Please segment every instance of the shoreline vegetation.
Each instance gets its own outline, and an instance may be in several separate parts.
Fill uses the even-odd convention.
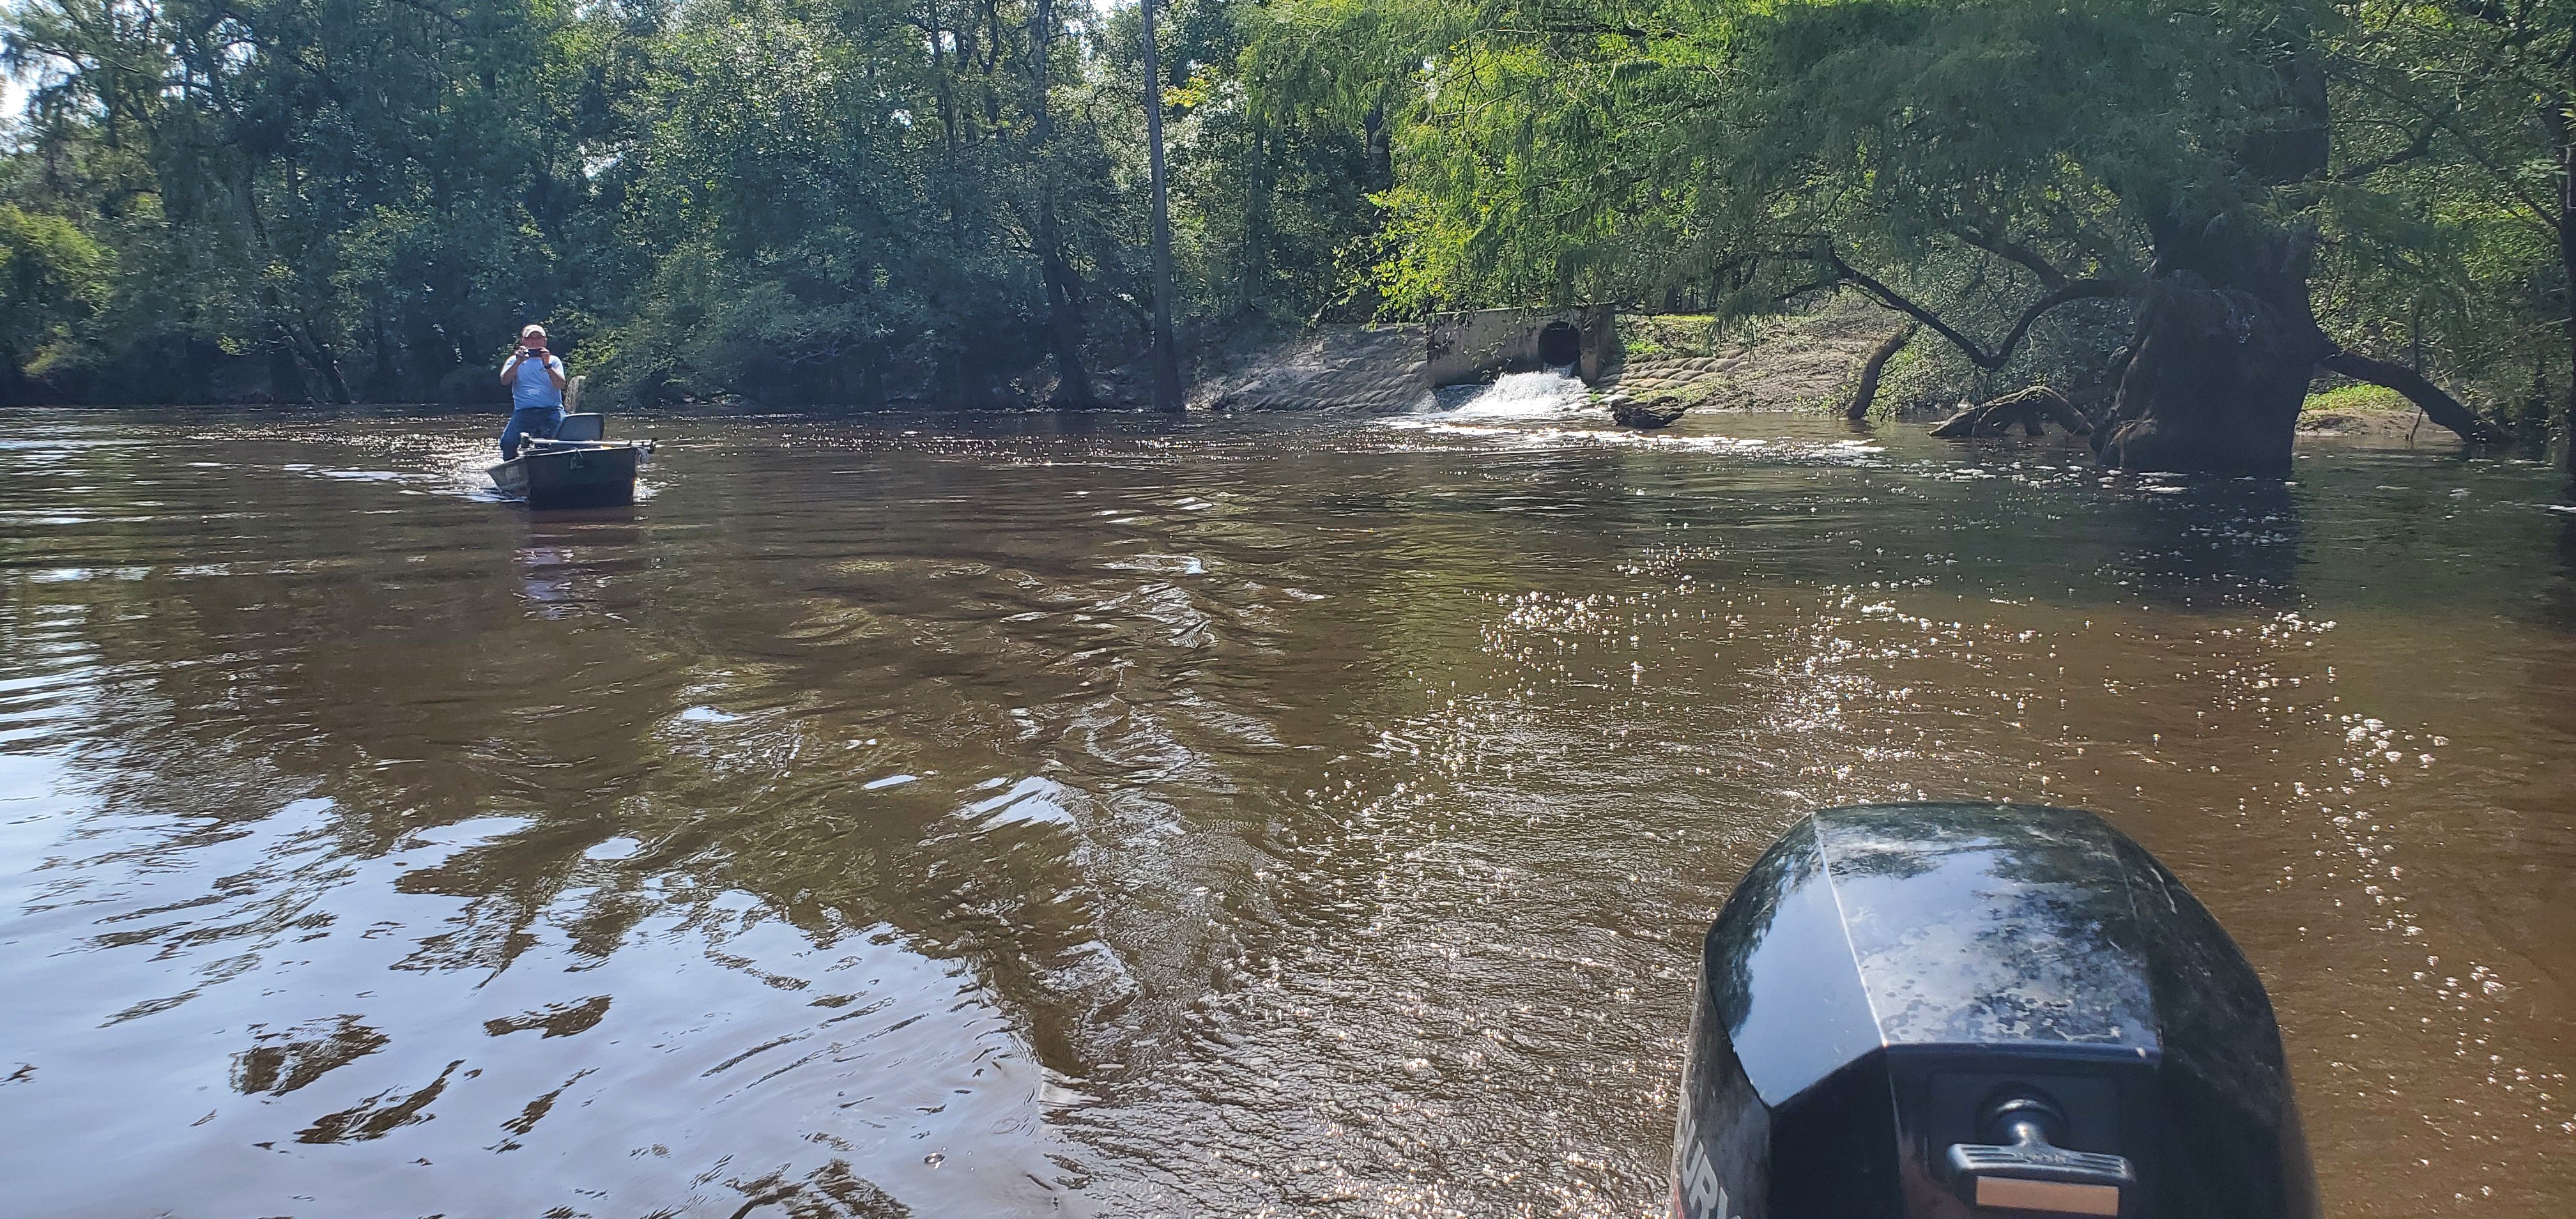
[[[1846,301],[1815,313],[1726,323],[1710,315],[1619,315],[1619,349],[1591,386],[1591,401],[1613,417],[1617,400],[1670,403],[1669,419],[1696,413],[1843,414],[1883,339],[1883,318],[1862,303]],[[1340,416],[1414,413],[1431,409],[1424,371],[1425,327],[1405,324],[1323,323],[1201,348],[1193,354],[1190,411],[1203,414]],[[2298,437],[2414,447],[2455,446],[2460,438],[2427,420],[2416,405],[2394,390],[2348,382],[2308,395],[2297,424]],[[1935,426],[1967,405],[1950,396],[1937,366],[1884,365],[1872,417],[1912,426]],[[896,399],[874,404],[826,403],[768,404],[735,395],[656,405],[659,412],[718,417],[783,409],[796,413],[956,413],[931,399]],[[1094,410],[1131,413],[1153,410],[1147,371],[1096,373]],[[986,404],[964,413],[1058,412],[1040,392],[1013,402]],[[477,410],[473,403],[348,403],[352,407],[438,406]],[[188,406],[248,407],[285,405],[250,399]]]
[[[2245,3],[1807,0],[1789,4],[1503,0],[1188,0],[1159,7],[1149,62],[1141,7],[1026,0],[440,0],[358,7],[289,0],[123,6],[24,0],[0,18],[0,61],[26,88],[0,147],[0,402],[498,402],[492,371],[520,323],[544,321],[605,403],[1088,408],[1154,400],[1156,319],[1168,314],[1195,407],[1264,410],[1333,389],[1366,410],[1392,390],[1363,383],[1408,327],[1447,310],[1601,303],[1619,309],[1627,361],[1597,389],[1676,405],[1792,401],[1857,415],[1980,403],[1967,431],[2058,426],[2086,432],[2109,467],[2276,474],[2314,399],[2372,387],[2467,440],[2535,442],[2564,434],[2576,409],[2576,6],[2463,0]],[[1158,260],[1150,166],[1168,162],[1170,255]],[[1790,358],[1830,333],[1832,376]]]

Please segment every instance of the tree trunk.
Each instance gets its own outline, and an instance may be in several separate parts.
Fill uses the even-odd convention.
[[[1371,191],[1382,191],[1393,186],[1390,124],[1387,119],[1385,103],[1381,100],[1373,105],[1363,120],[1365,160],[1367,168],[1367,185]]]
[[[2576,475],[2576,129],[2576,99],[2563,92],[2544,99],[2541,120],[2556,153],[2558,185],[2558,214],[2555,218],[2564,278],[2562,282],[2562,326],[2570,348],[2570,379],[2561,420],[2568,440],[2565,460],[2571,475]]]
[[[2239,287],[2215,286],[2191,274],[2159,278],[2149,289],[2139,317],[2135,354],[2120,381],[2110,420],[2097,434],[2102,463],[2124,470],[2280,477],[2289,473],[2296,423],[2315,364],[2327,347],[2306,306],[2305,248],[2302,236],[2278,233],[2281,250],[2295,260],[2297,296],[2288,300]]]
[[[1059,375],[1052,405],[1062,408],[1086,408],[1094,405],[1094,395],[1081,354],[1085,335],[1080,278],[1065,257],[1054,202],[1054,166],[1051,156],[1052,130],[1047,68],[1054,33],[1052,0],[1037,0],[1032,27],[1033,96],[1038,170],[1040,174],[1040,267],[1049,303],[1047,332]]]
[[[369,400],[379,402],[403,401],[401,371],[383,300],[379,297],[371,300],[369,329],[373,350],[373,365],[366,383]]]
[[[1097,403],[1083,360],[1085,327],[1081,279],[1061,253],[1051,199],[1042,204],[1041,239],[1047,248],[1041,254],[1041,269],[1049,301],[1048,337],[1058,372],[1058,384],[1051,403],[1059,408],[1082,409]]]
[[[989,353],[960,346],[946,346],[937,357],[936,391],[940,405],[968,409],[989,409],[1001,404],[1000,388],[996,383]]]
[[[1274,170],[1271,164],[1270,132],[1265,109],[1256,109],[1252,116],[1252,155],[1248,170],[1243,248],[1238,281],[1238,312],[1250,314],[1261,301],[1269,270],[1269,251],[1271,240],[1271,196],[1274,189]]]
[[[298,322],[296,331],[300,340],[299,348],[321,378],[333,402],[345,404],[353,402],[355,398],[348,386],[335,354],[309,321]]]
[[[1171,273],[1169,219],[1162,121],[1162,83],[1157,62],[1154,0],[1141,0],[1142,66],[1145,82],[1152,227],[1150,236],[1154,284],[1153,331],[1153,403],[1156,410],[1177,413],[1185,408],[1170,315]]]
[[[2255,206],[2212,204],[2198,194],[2183,194],[2154,209],[2148,226],[2156,261],[2140,302],[2133,356],[2122,376],[2109,420],[2096,434],[2097,453],[2105,465],[2128,470],[2278,477],[2289,473],[2296,423],[2316,362],[2333,349],[2316,325],[2308,291],[2314,235],[2264,222]],[[2329,155],[2324,74],[2294,56],[2273,69],[2284,117],[2247,137],[2235,156],[2241,183],[2259,189],[2307,181],[2323,173]]]
[[[958,204],[959,109],[954,96],[954,72],[942,65],[942,22],[937,0],[932,0],[927,9],[927,22],[929,61],[935,77],[944,153],[942,163],[943,173],[939,190],[945,212],[952,245],[962,253],[966,245],[963,213]],[[955,48],[962,52],[962,43],[954,43]]]
[[[1869,357],[1863,368],[1860,379],[1846,413],[1849,419],[1861,420],[1866,418],[1874,402],[1885,365],[1907,344],[1917,331],[1917,324],[1910,324],[1891,334]]]
[[[313,397],[305,382],[290,339],[282,333],[268,345],[268,375],[270,400],[277,403],[308,402]]]

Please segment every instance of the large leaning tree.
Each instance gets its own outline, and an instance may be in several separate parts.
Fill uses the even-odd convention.
[[[1981,370],[2003,370],[2050,312],[2084,300],[2123,302],[2133,330],[2103,371],[2115,395],[2094,443],[2106,465],[2139,470],[2273,475],[2287,470],[2297,413],[2320,367],[2394,388],[2463,436],[2496,438],[2489,425],[2410,367],[2347,350],[2318,325],[2309,282],[2324,216],[2360,186],[2337,176],[2327,54],[2341,11],[2298,0],[1412,0],[1410,31],[1421,49],[1423,110],[1409,133],[1393,232],[1402,249],[1387,272],[1394,296],[1611,294],[1631,299],[1686,281],[1697,299],[1751,308],[1829,289],[1858,289],[1953,345]],[[1309,0],[1318,29],[1346,18],[1344,0]],[[2014,301],[1981,327],[1970,300]],[[1966,281],[1925,268],[1971,266]]]

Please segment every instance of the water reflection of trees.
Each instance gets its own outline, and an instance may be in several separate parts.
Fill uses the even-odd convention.
[[[343,861],[403,853],[453,827],[455,847],[405,870],[398,891],[456,900],[451,923],[408,928],[407,967],[475,974],[510,969],[542,942],[603,962],[662,917],[702,931],[721,964],[758,978],[778,961],[725,954],[725,937],[755,918],[824,946],[864,933],[969,966],[1051,1066],[1070,1077],[1187,1052],[1160,1035],[1248,992],[1263,955],[1388,976],[1417,965],[1374,922],[1485,926],[1476,885],[1427,865],[1559,861],[1570,848],[1615,855],[1635,844],[1525,824],[1501,799],[1607,809],[1620,797],[1708,806],[1691,822],[1713,836],[1753,834],[1778,793],[1722,784],[1640,792],[1656,764],[1599,732],[1621,716],[1674,709],[1601,692],[1513,705],[1538,783],[1475,775],[1422,806],[1378,797],[1442,780],[1379,732],[1464,726],[1460,707],[1528,675],[1475,658],[1491,600],[1536,591],[1638,593],[1611,565],[1686,540],[1703,580],[1780,591],[1853,580],[1852,556],[1888,546],[1878,572],[1926,570],[1921,553],[1980,553],[1977,581],[2007,588],[2064,572],[2089,597],[2139,521],[1996,521],[1997,541],[1957,538],[1973,510],[2047,496],[2098,508],[2090,494],[1978,484],[1920,512],[1863,503],[1891,474],[1713,462],[1624,446],[1572,445],[1520,453],[1309,453],[1256,441],[1183,450],[1115,436],[1036,450],[964,440],[856,460],[845,450],[716,457],[629,520],[554,522],[472,504],[374,516],[382,491],[311,481],[275,493],[325,528],[272,519],[200,542],[191,562],[238,565],[233,575],[18,589],[76,615],[118,691],[85,762],[112,807],[177,809],[193,820],[155,849],[182,852],[306,796],[324,796],[328,852],[256,877],[266,907],[195,934],[255,936],[329,910]],[[108,559],[170,548],[146,526],[93,544]],[[1772,641],[1747,636],[1679,664],[1725,670]],[[544,550],[570,597],[531,596],[527,550]],[[1571,894],[1549,917],[1601,919],[1598,893]],[[1357,798],[1315,798],[1318,769],[1355,782]],[[1280,1043],[1311,1036],[1312,1021],[1280,1019]],[[1588,859],[1568,876],[1616,875],[1624,865]],[[193,512],[253,491],[223,482]],[[2162,511],[2157,500],[2116,498],[2113,511]],[[1245,1029],[1187,1025],[1229,1046]]]
[[[1962,572],[1986,587],[2053,600],[2135,599],[2158,609],[2198,613],[2284,608],[2294,604],[2305,536],[2301,489],[2273,479],[2142,479],[2074,468],[2075,454],[2056,455],[2067,467],[2050,464],[2050,454],[2034,452],[2028,460],[1947,469],[1898,467],[1873,479],[1894,501],[1920,504],[1922,512],[1881,521],[1873,545],[1976,563],[1980,570]]]
[[[930,462],[898,488],[861,548],[816,531],[765,529],[773,505],[690,523],[690,570],[661,571],[643,524],[424,506],[436,525],[353,512],[373,493],[320,482],[286,484],[291,507],[331,527],[211,541],[191,556],[200,573],[10,589],[74,614],[115,688],[80,760],[106,810],[167,810],[182,820],[149,849],[175,858],[303,797],[327,797],[332,857],[377,859],[447,827],[509,817],[399,879],[398,891],[462,899],[454,920],[420,935],[406,965],[421,969],[504,970],[553,926],[581,953],[606,958],[647,918],[676,909],[706,911],[734,891],[822,943],[859,929],[890,928],[922,951],[972,960],[1060,1070],[1079,1074],[1094,1030],[1075,1028],[1132,989],[1105,943],[1085,846],[1062,820],[984,824],[961,810],[955,778],[868,792],[860,783],[898,770],[948,776],[1023,773],[1033,761],[1014,708],[1081,705],[1090,686],[1133,707],[1182,696],[1174,673],[1116,673],[1112,660],[1068,664],[1070,653],[1138,641],[1133,624],[999,626],[1014,615],[1066,613],[1093,600],[1070,580],[1092,556],[1034,531],[993,548],[995,562],[958,561],[959,539],[921,503],[977,507],[940,487],[958,471]],[[343,875],[328,864],[260,878],[271,915],[190,934],[258,936],[307,913]],[[103,531],[90,545],[102,558],[161,552],[167,541],[142,528]],[[528,596],[529,550],[563,573],[571,598]],[[1068,470],[1035,493],[1050,514],[1084,478]],[[1073,757],[1072,770],[1116,783],[1116,765]]]
[[[2305,1181],[2304,1151],[2272,1010],[2250,967],[2190,894],[2150,856],[2086,816],[1994,806],[1905,805],[1835,811],[1801,823],[1753,868],[1710,936],[1707,952],[1713,1010],[1765,1101],[1777,1105],[1879,1046],[2072,1041],[2156,1049],[2167,1154],[2226,1169],[2214,1176],[2258,1195],[2256,1200],[2186,1196],[2187,1208],[2202,1213],[2283,1214],[2273,1193]],[[1965,928],[1976,952],[1913,948],[1916,936]],[[1855,1014],[1866,1028],[1860,1036],[1843,1030]],[[1980,967],[1987,960],[2005,966],[2008,976]],[[2185,1196],[2201,1186],[2168,1184]]]
[[[2130,574],[2138,597],[2159,608],[2200,612],[2278,609],[2299,605],[2298,573],[2302,550],[2301,507],[2294,488],[2270,479],[2194,479],[2164,486],[2147,485],[2137,495],[2113,502],[2113,515],[2128,536],[2113,539],[2122,569]]]
[[[2059,1015],[2087,1010],[2125,1033],[2143,1032],[2147,997],[2109,965],[2142,952],[2126,919],[2105,923],[2105,910],[2128,911],[2128,893],[2108,835],[2086,816],[1991,805],[1908,804],[1838,810],[1803,821],[1751,870],[1719,923],[1710,964],[1719,1014],[1730,1029],[1741,1029],[1766,985],[1775,992],[1833,988],[1833,976],[1867,974],[1871,989],[1908,986],[1911,978],[1968,964],[1957,960],[1912,960],[1905,954],[1906,937],[1920,933],[1936,916],[1948,930],[1973,906],[1988,912],[1967,929],[1981,960],[2012,961],[2036,971],[2000,1000],[2065,1004]],[[1756,979],[1750,961],[1763,949],[1783,908],[1833,925],[1796,931],[1799,941],[1845,949],[1838,955],[1792,962],[1802,975]],[[1971,997],[1973,1007],[1945,1011],[1910,1002],[1880,1009],[1874,1021],[1948,1021],[1983,1010],[1986,999]],[[1927,1029],[1889,1026],[1876,1030],[1901,1041],[1947,1040]],[[1975,876],[1933,877],[1961,857],[1975,862]],[[1845,891],[1836,898],[1796,892],[1824,884]],[[2030,1021],[2038,1029],[2057,1023],[2045,1012]],[[2072,1031],[2089,1038],[2105,1030],[2087,1027]]]
[[[1490,460],[1460,496],[1451,454],[1395,457],[1380,480],[1279,480],[1262,524],[1308,523],[1285,538],[1254,539],[1245,521],[1167,513],[1155,530],[1269,584],[1303,580],[1315,546],[1366,545],[1364,561],[1327,563],[1334,611],[1310,622],[1180,581],[1168,608],[1133,600],[1078,626],[1062,620],[1102,599],[1094,552],[1117,532],[1067,525],[1073,491],[1115,489],[1082,469],[1017,469],[1009,495],[993,499],[982,454],[908,459],[878,470],[883,507],[853,511],[830,455],[784,477],[692,485],[666,508],[687,526],[678,542],[626,521],[441,520],[434,537],[349,512],[349,489],[295,483],[287,507],[332,512],[348,532],[296,557],[314,576],[145,581],[127,589],[151,631],[116,625],[121,612],[97,605],[100,644],[151,688],[109,732],[141,757],[189,756],[206,769],[289,778],[331,798],[346,852],[373,857],[423,829],[501,813],[529,822],[413,872],[404,887],[470,899],[465,920],[421,944],[422,964],[506,966],[540,920],[559,919],[584,951],[608,953],[649,911],[736,887],[818,936],[882,923],[985,959],[999,985],[1045,1007],[1056,1001],[1017,960],[1090,953],[1104,918],[1072,858],[1082,845],[1051,829],[1012,845],[956,833],[949,787],[852,793],[853,780],[896,769],[1008,774],[1031,761],[1011,708],[1036,708],[1043,732],[1092,731],[1080,706],[1192,733],[1218,731],[1190,684],[1220,669],[1245,688],[1325,656],[1345,658],[1347,680],[1276,708],[1248,733],[1366,748],[1365,731],[1422,713],[1427,698],[1404,664],[1457,651],[1471,625],[1425,617],[1420,607],[1465,592],[1517,593],[1554,578],[1532,565],[1596,563],[1604,540],[1655,537],[1675,511],[1766,524],[1779,495],[1814,497],[1813,470],[1755,468],[1726,475],[1732,487],[1677,477],[1667,454],[1577,444]],[[2109,555],[2124,528],[2188,582],[2287,587],[2296,520],[2285,500],[2226,491],[2209,503],[2137,495],[2111,501],[2126,526],[2082,525],[2080,555]],[[1046,747],[1081,799],[1140,801],[1120,770],[1175,747],[1143,737],[1107,748]],[[335,579],[385,551],[453,548],[457,529],[513,554],[508,574],[435,563],[436,579]],[[1250,749],[1175,785],[1179,799],[1231,800],[1273,778],[1293,789],[1303,763],[1270,767]],[[1843,557],[1822,547],[1720,552],[1715,565],[1772,582]],[[1923,528],[2020,495],[1976,484],[1914,487],[1971,497],[1926,517]],[[2069,538],[2043,527],[2000,561],[2064,564]],[[246,640],[261,654],[229,665],[160,665],[167,658],[231,654]],[[834,515],[837,530],[781,529],[780,520],[807,511]],[[696,703],[743,718],[687,725],[672,714]],[[593,848],[620,836],[642,844],[623,859],[592,858]],[[1246,816],[1294,826],[1303,810],[1254,807]],[[177,797],[234,816],[260,802]],[[1150,901],[1100,899],[1162,924]],[[271,778],[188,781],[258,791]],[[145,763],[116,781],[149,784],[163,771]],[[687,549],[683,565],[652,560],[664,545]],[[1209,656],[1173,646],[1197,629]]]
[[[274,945],[335,932],[409,940],[396,968],[468,974],[459,991],[512,968],[539,945],[605,964],[651,920],[697,930],[716,963],[785,988],[805,985],[766,954],[725,951],[749,922],[786,922],[818,946],[861,932],[970,964],[1058,1069],[1078,1072],[1085,1029],[1122,985],[1064,827],[1033,819],[986,824],[963,815],[952,781],[866,792],[861,782],[900,769],[933,776],[1016,773],[1014,700],[1049,701],[1086,677],[1045,671],[1047,650],[978,632],[1016,611],[1025,581],[956,581],[970,596],[927,590],[918,564],[848,568],[819,582],[805,554],[759,578],[781,541],[734,525],[676,579],[653,561],[669,543],[635,521],[554,520],[431,501],[381,515],[383,492],[315,481],[284,487],[294,512],[190,539],[106,528],[80,543],[94,558],[134,567],[133,578],[7,584],[6,630],[39,619],[68,619],[101,691],[96,717],[62,728],[95,825],[130,827],[58,867],[63,874],[186,873],[209,849],[240,838],[273,843],[263,858],[170,911],[102,928],[93,945],[213,949],[195,990],[259,965]],[[234,1073],[241,1090],[271,1095],[375,1051],[387,1038],[361,1023],[252,1028]],[[364,1140],[417,1121],[459,1076],[430,1062],[425,1074],[311,1125],[310,1141]],[[844,1164],[750,1185],[838,1200],[842,1214],[901,1211]],[[171,491],[165,518],[213,517],[241,485],[212,477]],[[530,543],[562,559],[574,598],[529,598],[524,580]],[[412,908],[381,900],[385,857],[407,857],[392,891],[453,900]],[[867,608],[940,599],[941,621],[924,624]],[[748,577],[739,597],[703,583],[710,568]],[[141,472],[90,467],[84,478],[132,481]],[[599,995],[566,1008],[599,1019],[608,1003]]]

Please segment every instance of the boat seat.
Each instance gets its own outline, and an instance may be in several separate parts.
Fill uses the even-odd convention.
[[[566,441],[601,441],[604,437],[604,415],[597,413],[576,413],[563,416],[551,438]]]

